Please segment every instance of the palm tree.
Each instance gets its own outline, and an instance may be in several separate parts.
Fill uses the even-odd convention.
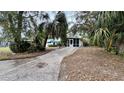
[[[53,37],[60,38],[61,38],[61,43],[65,46],[66,46],[67,38],[66,33],[67,35],[68,26],[65,14],[63,13],[65,12],[59,11],[56,15],[54,20],[53,23],[53,33],[52,31],[53,35],[52,33]]]
[[[76,18],[77,22],[79,25],[80,32],[81,31],[89,33],[89,35],[93,44],[104,47],[109,51],[111,50],[112,46],[116,46],[118,47],[122,44],[124,43],[124,33],[123,35],[124,31],[124,12],[122,11],[97,11],[99,12],[95,11],[88,11],[82,12],[83,11],[79,12],[78,11]]]
[[[98,12],[96,23],[97,27],[96,25],[97,28],[95,29],[100,28],[107,28],[109,31],[110,32],[109,39],[107,38],[109,37],[105,38],[107,41],[107,49],[108,51],[111,50],[111,49],[114,43],[114,45],[115,45],[117,41],[117,44],[119,44],[115,46],[119,46],[118,47],[121,45],[120,44],[124,43],[123,40],[124,38],[123,37],[122,35],[121,37],[120,40],[120,43],[118,43],[119,41],[116,40],[119,40],[119,36],[117,35],[120,35],[121,32],[121,36],[122,34],[123,35],[122,33],[124,32],[124,12],[122,11],[101,11],[103,12]]]
[[[54,22],[50,22],[50,19],[47,13],[44,17],[44,19],[47,21],[45,21],[39,25],[40,32],[44,32],[44,40],[43,47],[45,48],[47,40],[49,36],[52,36],[53,40],[55,38],[61,38],[61,41],[64,46],[66,46],[67,37],[66,37],[68,26],[66,18],[64,12],[59,11],[56,15],[54,20],[52,21]]]

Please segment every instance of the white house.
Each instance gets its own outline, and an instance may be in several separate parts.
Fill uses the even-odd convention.
[[[81,37],[79,33],[77,33],[74,35],[73,33],[69,33],[67,36],[67,40],[68,38],[67,43],[67,47],[79,47],[83,46],[83,44],[81,40],[80,41]]]
[[[83,46],[83,42],[81,40],[81,35],[78,33],[75,34],[75,35],[72,33],[68,33],[67,36],[67,47],[79,47]],[[47,42],[46,47],[48,47],[50,45],[56,45],[61,41],[60,37],[59,39],[48,39]]]

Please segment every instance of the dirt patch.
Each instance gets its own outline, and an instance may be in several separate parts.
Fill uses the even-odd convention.
[[[83,80],[87,81],[92,80],[90,81],[107,80],[105,81],[114,80],[124,80],[124,59],[116,55],[113,55],[103,50],[105,49],[94,47],[87,47],[85,48],[81,48],[76,51],[73,55],[67,57],[66,56],[62,62],[59,76],[59,80]]]
[[[38,63],[36,66],[39,68],[43,68],[49,64],[45,63]]]

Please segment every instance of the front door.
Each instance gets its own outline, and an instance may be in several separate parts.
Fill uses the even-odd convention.
[[[74,39],[69,39],[69,47],[73,47],[73,42],[74,44],[73,40]]]
[[[74,40],[74,47],[79,47],[79,40],[80,39],[76,38]]]

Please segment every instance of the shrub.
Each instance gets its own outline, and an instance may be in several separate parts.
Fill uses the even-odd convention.
[[[29,42],[27,41],[22,41],[20,46],[21,48],[21,52],[25,52],[29,50],[27,49],[31,46]]]
[[[106,48],[107,51],[113,53],[111,54],[116,54],[117,55],[118,54],[118,50],[117,47],[113,46],[108,50]]]
[[[88,42],[85,42],[84,40],[83,45],[84,46],[86,46],[84,47],[89,46]]]
[[[57,47],[59,45],[47,45],[50,47]]]
[[[29,54],[30,53],[35,52],[44,51],[45,49],[46,48],[42,47],[42,45],[34,43],[33,41],[28,49]]]
[[[36,46],[36,50],[39,51],[44,51],[45,50],[45,46],[44,48],[41,44],[37,44]]]
[[[18,53],[18,51],[16,43],[12,42],[11,42],[9,47],[12,52],[17,53]]]
[[[12,52],[16,53],[20,53],[28,51],[28,48],[31,46],[29,42],[28,44],[28,41],[21,41],[19,45],[19,47],[17,47],[17,43],[14,42],[10,43],[10,48]]]
[[[86,39],[82,39],[83,45],[84,47],[89,46],[89,41]]]
[[[31,43],[31,45],[28,49],[28,51],[29,53],[34,52],[36,52],[37,51],[36,46],[36,44],[35,43]]]

